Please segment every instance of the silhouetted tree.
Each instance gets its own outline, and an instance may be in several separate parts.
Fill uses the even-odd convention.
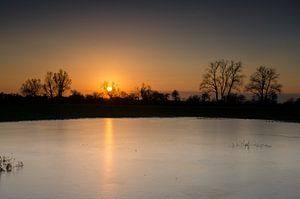
[[[240,94],[232,93],[234,94],[230,94],[228,97],[227,103],[230,104],[241,104],[245,102],[246,98],[244,95]]]
[[[210,99],[210,94],[207,92],[203,92],[201,95],[201,101],[204,102],[208,102]]]
[[[94,92],[91,94],[87,94],[85,97],[86,101],[89,103],[98,103],[103,101],[103,94],[99,92]]]
[[[124,91],[120,91],[119,93],[119,97],[122,98],[126,98],[130,95]]]
[[[75,103],[79,103],[84,102],[85,98],[84,99],[84,95],[82,95],[79,91],[75,90],[71,90],[71,94],[68,98],[69,101]]]
[[[246,91],[250,92],[252,93],[254,98],[258,98],[258,100],[262,103],[273,102],[277,100],[277,96],[281,91],[282,85],[278,83],[279,74],[277,73],[276,73],[275,69],[264,66],[261,66],[257,68],[255,73],[251,75],[250,80],[250,81],[246,87]]]
[[[57,97],[62,97],[65,91],[69,90],[71,88],[71,84],[72,82],[67,72],[61,69],[58,71],[60,72],[54,73],[53,78],[55,84],[56,94],[57,92]]]
[[[71,90],[71,95],[69,96],[83,96],[79,91],[75,90]]]
[[[151,100],[151,96],[152,92],[150,85],[148,85],[144,83],[143,82],[140,88],[137,88],[139,94],[139,98],[140,97],[142,101],[149,101]]]
[[[165,101],[169,101],[170,95],[170,93],[163,93],[164,95],[164,99]]]
[[[136,87],[138,99],[142,100],[145,103],[149,103],[147,102],[153,103],[151,102],[155,103],[159,102],[159,103],[163,102],[167,102],[169,100],[170,94],[168,93],[161,93],[155,90],[152,90],[150,85],[148,85],[144,83],[142,83],[141,87]]]
[[[165,93],[161,93],[157,91],[151,91],[149,97],[149,101],[154,102],[167,102],[170,95],[171,94]]]
[[[129,99],[127,100],[134,101],[138,101],[139,99],[139,93],[135,92],[130,92],[132,93],[129,93],[127,97]]]
[[[290,105],[293,105],[295,103],[295,99],[293,98],[294,97],[290,98],[283,102],[283,104],[288,105],[286,104]]]
[[[49,98],[53,98],[55,96],[55,92],[56,88],[55,87],[54,76],[53,72],[47,72],[44,80],[43,88],[46,96],[51,97]]]
[[[224,60],[219,60],[221,61],[217,61],[210,63],[210,64],[206,70],[206,72],[203,76],[202,82],[200,84],[200,90],[201,92],[210,93],[214,93],[215,95],[215,100],[217,101],[221,100],[226,101],[228,97],[232,92],[234,90],[238,90],[241,84],[242,84],[242,80],[244,76],[242,74],[242,64],[241,62],[237,62]]]
[[[298,105],[296,106],[300,105],[300,98],[295,98],[293,97],[286,100],[286,101],[281,104],[288,105]]]
[[[29,79],[25,81],[22,85],[20,89],[21,94],[25,96],[30,96],[35,97],[41,94],[41,90],[42,86],[41,81],[40,79],[31,78],[33,79]]]
[[[180,95],[178,91],[177,90],[173,90],[171,94],[171,95],[173,99],[173,101],[180,101]]]
[[[0,95],[0,104],[3,103],[16,103],[24,101],[24,97],[17,93],[7,93],[9,94],[1,92]]]
[[[192,95],[190,96],[186,99],[186,103],[191,104],[198,104],[202,101],[201,100],[200,96],[196,95]]]
[[[120,93],[120,90],[115,82],[111,82],[111,85],[108,81],[104,81],[102,85],[102,88],[104,96],[106,96],[110,98],[110,99],[114,97],[118,97]]]

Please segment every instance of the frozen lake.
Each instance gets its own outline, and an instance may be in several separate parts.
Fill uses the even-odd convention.
[[[89,119],[46,121],[0,123],[0,155],[10,155],[24,162],[24,168],[0,175],[0,199],[158,199],[204,199],[208,198],[219,199],[251,199],[256,198],[269,199],[299,199],[300,192],[300,124],[262,121],[257,120],[180,118],[152,118],[130,119]]]

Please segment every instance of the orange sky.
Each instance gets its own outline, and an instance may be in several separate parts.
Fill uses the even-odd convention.
[[[71,5],[68,1],[29,4],[22,0],[18,5],[8,2],[0,4],[0,92],[18,92],[21,84],[28,78],[43,78],[47,71],[57,71],[60,67],[69,73],[73,81],[72,88],[87,93],[97,91],[103,81],[115,81],[124,91],[130,91],[143,82],[150,84],[154,89],[165,91],[176,89],[182,91],[197,91],[205,67],[211,62],[220,59],[231,59],[244,62],[245,83],[257,66],[264,65],[274,67],[280,74],[280,81],[283,85],[283,93],[300,93],[300,84],[299,80],[300,68],[300,52],[299,12],[293,5],[273,3],[271,9],[267,3],[243,5],[232,2],[213,4],[208,1],[189,3],[178,2],[170,3],[159,3],[111,4],[107,2],[94,2],[84,3],[80,1]],[[270,10],[267,14],[264,9]]]

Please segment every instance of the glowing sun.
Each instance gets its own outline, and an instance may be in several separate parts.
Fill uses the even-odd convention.
[[[111,92],[112,91],[112,87],[110,86],[109,86],[105,89],[109,92]]]

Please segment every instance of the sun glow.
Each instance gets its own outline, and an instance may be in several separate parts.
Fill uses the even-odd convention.
[[[110,86],[109,86],[105,89],[109,92],[111,92],[112,91],[112,87]]]

